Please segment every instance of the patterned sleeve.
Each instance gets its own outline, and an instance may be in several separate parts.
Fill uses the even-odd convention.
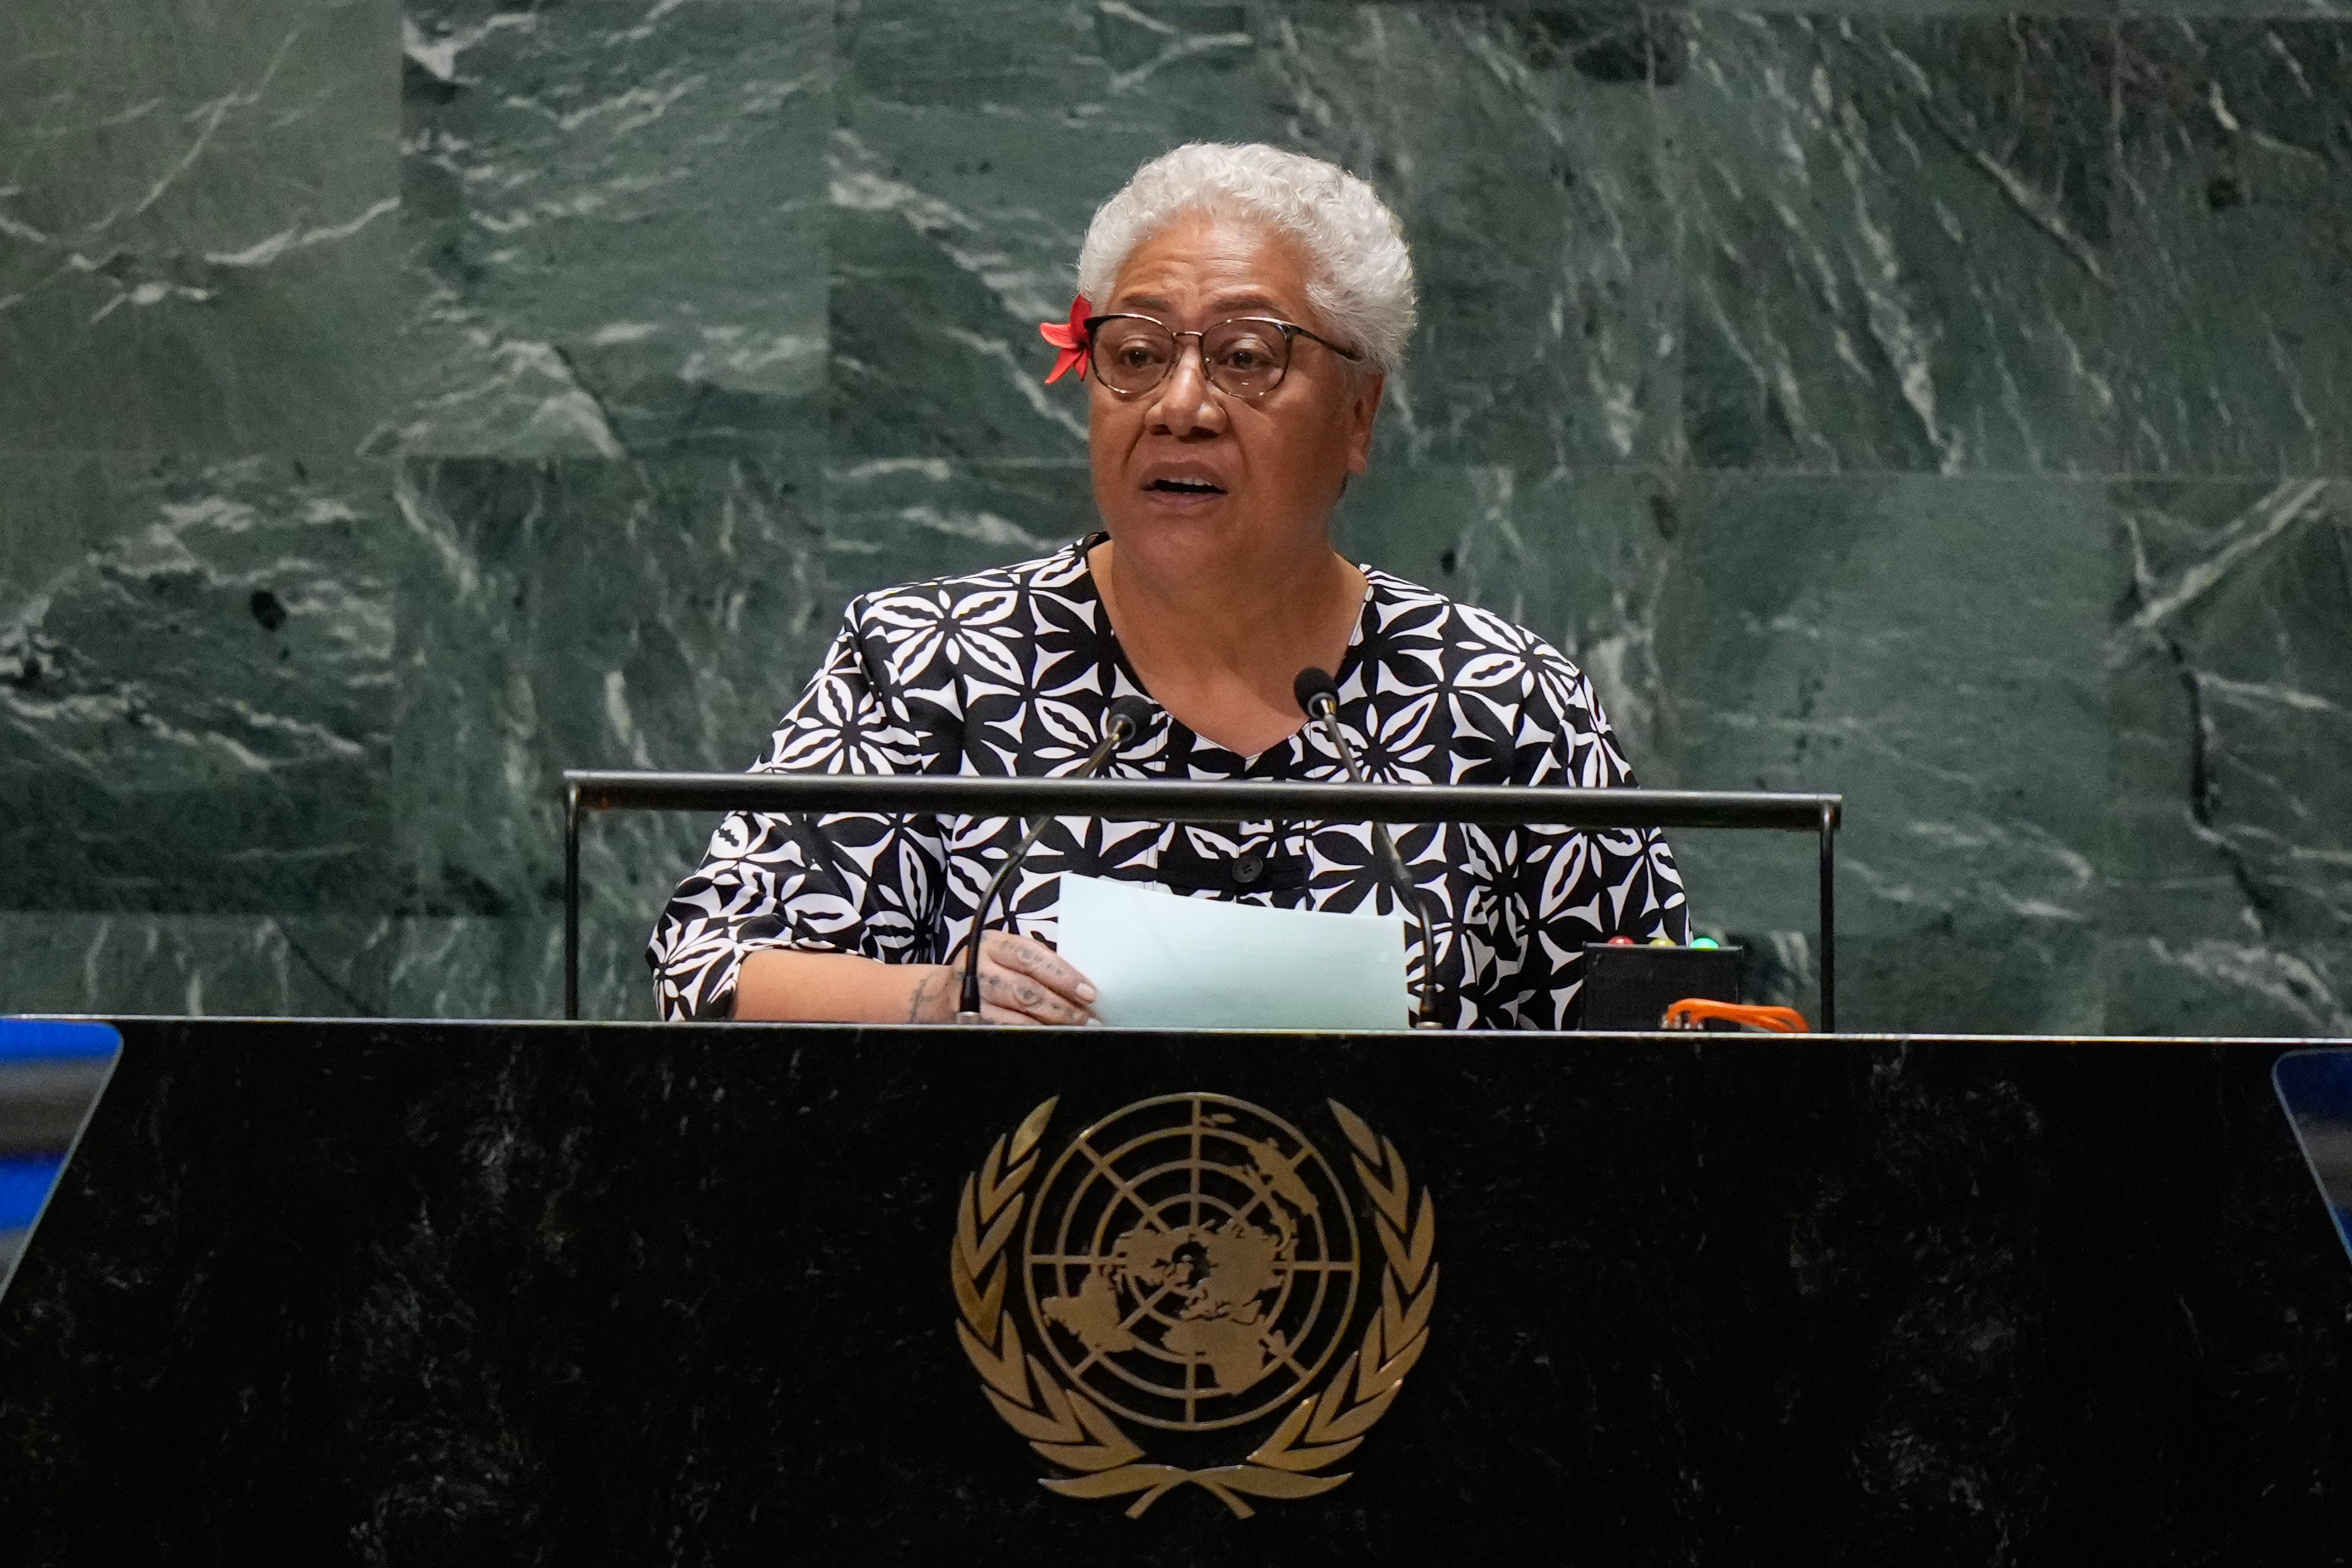
[[[1662,936],[1681,943],[1689,938],[1689,917],[1683,884],[1664,833],[1657,829],[1579,830],[1553,826],[1526,828],[1517,866],[1528,939],[1524,985],[1512,1008],[1517,1026],[1544,1030],[1575,1026],[1586,944],[1622,935],[1643,943]],[[1588,679],[1557,653],[1543,648],[1537,661],[1531,699],[1524,710],[1517,782],[1592,788],[1630,786],[1636,783]]]
[[[934,816],[851,814],[780,816],[736,812],[721,821],[700,867],[679,886],[659,921],[647,950],[661,1016],[670,1021],[731,1017],[738,973],[745,955],[762,947],[845,952],[891,962],[927,962],[946,855],[940,826]],[[769,753],[752,772],[904,773],[923,770],[929,752],[874,648],[859,630],[860,605],[856,604],[812,683],[776,730]]]

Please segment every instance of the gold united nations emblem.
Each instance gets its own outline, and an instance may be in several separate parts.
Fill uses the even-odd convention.
[[[1057,1100],[1047,1100],[992,1147],[963,1188],[950,1263],[961,1342],[996,1412],[1059,1471],[1042,1484],[1073,1499],[1134,1497],[1129,1518],[1183,1484],[1202,1486],[1243,1518],[1254,1511],[1246,1498],[1302,1499],[1339,1487],[1349,1474],[1331,1473],[1388,1410],[1424,1347],[1436,1289],[1433,1204],[1414,1193],[1399,1151],[1343,1105],[1329,1101],[1378,1247],[1369,1251],[1343,1177],[1299,1129],[1264,1108],[1222,1095],[1194,1092],[1138,1101],[1084,1129],[1047,1163],[1039,1152]],[[1272,1425],[1253,1448],[1234,1429]],[[1145,1445],[1184,1450],[1155,1459]]]

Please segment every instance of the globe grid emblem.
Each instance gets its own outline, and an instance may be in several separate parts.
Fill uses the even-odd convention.
[[[1077,1135],[1046,1173],[1028,1217],[1023,1261],[1031,1321],[1041,1345],[1067,1379],[1108,1409],[1150,1426],[1200,1432],[1246,1423],[1282,1406],[1312,1384],[1341,1347],[1354,1315],[1362,1268],[1356,1222],[1347,1194],[1324,1155],[1289,1122],[1246,1100],[1194,1092],[1160,1097],[1116,1111]]]

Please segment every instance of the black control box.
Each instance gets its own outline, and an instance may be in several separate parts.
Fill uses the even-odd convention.
[[[1693,997],[1736,1004],[1744,1000],[1741,990],[1742,949],[1735,947],[1644,946],[1590,944],[1585,948],[1586,966],[1580,1027],[1589,1031],[1654,1031],[1660,1029],[1664,1013],[1674,1003]]]

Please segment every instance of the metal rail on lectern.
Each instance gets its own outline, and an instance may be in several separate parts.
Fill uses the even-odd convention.
[[[565,1018],[579,1017],[579,836],[583,812],[616,810],[790,813],[849,812],[1022,817],[1050,814],[1131,821],[1229,822],[1276,819],[1323,822],[1375,820],[1395,825],[1456,823],[1504,826],[1540,824],[1575,828],[1713,828],[1817,833],[1819,840],[1820,1012],[1822,1031],[1834,1031],[1834,845],[1843,797],[1832,795],[1523,786],[1003,777],[919,774],[878,775],[780,773],[728,773],[565,771]]]

